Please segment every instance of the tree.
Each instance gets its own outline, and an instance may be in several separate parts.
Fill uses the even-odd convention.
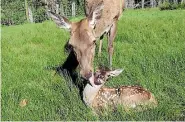
[[[72,0],[72,16],[75,16],[76,14],[75,1],[76,0]]]
[[[184,2],[184,0],[181,0],[181,4],[185,3]]]
[[[144,8],[144,2],[146,1],[142,0],[142,8]]]

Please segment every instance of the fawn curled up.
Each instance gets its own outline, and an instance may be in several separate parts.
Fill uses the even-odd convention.
[[[133,108],[137,108],[137,106],[150,107],[152,107],[157,106],[157,102],[152,93],[139,86],[122,86],[118,88],[109,88],[103,87],[104,83],[107,81],[110,76],[117,76],[123,71],[119,69],[112,71],[98,70],[94,75],[95,79],[93,84],[87,84],[84,89],[83,94],[83,99],[86,104],[90,107],[97,110],[97,109],[101,109],[106,107],[109,106],[114,107],[114,108],[118,105],[124,105],[122,106],[126,109]]]

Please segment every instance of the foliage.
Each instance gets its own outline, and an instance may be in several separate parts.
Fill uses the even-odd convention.
[[[22,24],[23,23],[26,21],[25,10],[24,3],[23,1],[25,0],[18,0],[14,1],[10,0],[2,0],[1,2],[2,6],[1,10],[2,9],[1,13],[2,11],[1,18],[1,24],[4,25]]]
[[[71,17],[72,15],[72,8],[71,10],[72,6],[72,0],[61,0],[61,6],[63,9],[63,14],[61,11],[61,15],[62,14],[65,16]],[[76,14],[77,16],[82,15],[84,15],[84,0],[75,0],[76,6]]]
[[[179,7],[177,3],[173,3],[175,4],[171,4],[171,10],[178,9],[178,7]]]
[[[77,3],[77,15],[84,15],[84,0],[78,0]]]
[[[16,25],[25,23],[27,21],[26,17],[25,0],[2,0],[2,7],[1,24],[4,25]],[[35,23],[42,22],[48,19],[46,12],[47,11],[45,7],[46,3],[43,2],[43,0],[27,0],[29,6],[33,14],[33,18]],[[72,16],[71,11],[71,0],[58,0],[59,3],[61,8],[60,9],[60,14],[66,16],[70,17]],[[84,15],[84,5],[83,0],[76,0],[76,14],[77,16],[82,15]],[[53,0],[49,0],[47,1],[52,1],[51,4],[55,4]],[[53,5],[48,5],[54,7],[56,7]],[[57,8],[53,8],[51,9],[55,9]]]
[[[2,27],[2,76],[1,109],[2,120],[6,121],[10,120],[27,121],[34,120],[47,121],[56,120],[54,121],[75,120],[81,120],[85,121],[89,120],[106,121],[111,120],[134,121],[138,120],[143,121],[152,121],[179,120],[184,121],[185,115],[185,88],[184,90],[185,82],[184,83],[185,75],[185,44],[184,40],[185,36],[185,27],[184,18],[185,14],[184,10],[165,11],[153,10],[126,10],[118,23],[118,32],[114,42],[115,50],[113,57],[113,68],[123,68],[124,72],[120,76],[110,79],[111,80],[104,85],[114,87],[121,85],[139,85],[151,91],[157,99],[159,104],[157,108],[148,110],[142,112],[126,111],[121,108],[114,112],[106,112],[101,115],[94,115],[92,111],[84,105],[79,95],[77,87],[72,87],[72,91],[69,90],[70,80],[66,80],[62,77],[53,71],[44,69],[45,67],[58,65],[65,61],[67,56],[64,52],[64,46],[69,37],[69,33],[56,27],[55,23],[50,21],[37,24],[28,24],[6,27]],[[105,37],[103,44],[102,54],[101,58],[95,57],[95,67],[100,64],[107,65],[107,42]],[[20,107],[19,102],[25,99],[29,102],[25,107]],[[97,47],[96,53],[97,55],[98,49]]]
[[[184,2],[180,4],[179,3],[180,8],[185,9],[185,2]]]
[[[170,10],[171,8],[170,7],[170,3],[165,1],[164,3],[159,5],[160,10]]]
[[[42,22],[48,19],[48,17],[46,13],[47,9],[46,11],[45,4],[41,1],[43,0],[30,0],[29,2],[29,6],[31,6],[33,14],[34,22],[37,23]]]
[[[44,21],[48,19],[48,17],[46,13],[46,9],[43,7],[38,7],[33,13],[34,22],[37,23],[43,22]]]
[[[185,8],[185,4],[183,2],[182,4],[172,3],[166,1],[164,2],[162,3],[164,4],[160,4],[159,7],[160,10],[169,10],[180,9],[184,9]]]

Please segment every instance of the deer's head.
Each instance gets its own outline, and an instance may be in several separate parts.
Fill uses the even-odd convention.
[[[119,75],[123,70],[123,69],[109,70],[102,69],[98,69],[94,74],[94,85],[101,85],[105,83],[110,77],[114,77]]]
[[[49,13],[51,17],[54,21],[60,28],[64,28],[69,30],[70,32],[70,36],[69,43],[73,48],[74,51],[76,55],[76,57],[79,63],[80,69],[80,73],[82,77],[89,81],[94,79],[93,74],[93,63],[95,50],[96,44],[96,39],[94,33],[94,29],[96,25],[98,19],[100,19],[103,8],[103,2],[102,2],[91,12],[90,13],[88,17],[78,22],[71,22],[66,18],[50,12]]]

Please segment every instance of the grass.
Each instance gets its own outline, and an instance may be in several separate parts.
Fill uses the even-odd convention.
[[[80,98],[77,87],[72,87],[72,91],[70,91],[68,82],[58,75],[54,75],[55,71],[47,70],[44,67],[58,65],[65,61],[67,55],[64,51],[64,46],[70,35],[64,30],[58,29],[54,23],[50,21],[38,24],[28,24],[15,26],[5,27],[2,28],[2,70],[1,109],[1,117],[3,121],[12,120],[56,120],[110,120],[129,120],[133,121],[138,120],[156,120],[172,120],[185,120],[185,12],[182,10],[166,11],[152,10],[126,10],[118,24],[118,32],[114,43],[115,51],[113,58],[113,68],[124,68],[124,72],[119,76],[110,80],[105,86],[134,85],[139,85],[151,91],[155,96],[159,103],[157,108],[141,112],[130,111],[128,114],[121,107],[115,112],[107,112],[98,116],[94,115],[92,111],[84,105]],[[108,65],[107,54],[106,41],[104,41],[102,58],[95,57],[95,67],[100,64]],[[19,102],[25,99],[28,101],[25,107],[20,107]]]

